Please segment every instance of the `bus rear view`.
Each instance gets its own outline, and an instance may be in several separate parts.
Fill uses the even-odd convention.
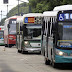
[[[14,16],[7,18],[5,21],[5,26],[4,33],[4,37],[5,47],[11,47],[15,45],[16,45],[16,19],[21,16]]]

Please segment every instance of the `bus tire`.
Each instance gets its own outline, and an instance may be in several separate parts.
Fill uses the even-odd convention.
[[[18,53],[21,53],[21,50],[18,50]]]
[[[7,43],[6,45],[5,43],[5,47],[8,47]]]
[[[50,65],[50,60],[47,60],[47,58],[45,58],[45,63],[46,65]]]
[[[13,45],[8,45],[9,48],[13,47],[11,46]]]

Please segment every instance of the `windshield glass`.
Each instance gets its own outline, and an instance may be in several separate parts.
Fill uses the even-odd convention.
[[[9,23],[9,34],[16,34],[16,19],[11,19]]]
[[[2,31],[0,31],[0,39],[3,39],[3,36],[4,32]]]
[[[24,24],[24,29],[23,27],[24,31],[23,35],[24,33],[24,39],[41,39],[41,27],[42,29],[41,24]]]
[[[72,23],[65,22],[63,23],[59,22],[61,23],[58,23],[58,45],[61,47],[72,47]]]

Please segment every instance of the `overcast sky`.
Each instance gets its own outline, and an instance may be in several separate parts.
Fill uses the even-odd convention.
[[[17,5],[18,5],[18,1],[16,0],[8,0],[9,3],[8,4],[4,4],[3,5],[3,0],[0,0],[0,22],[1,20],[1,11],[2,9],[2,14],[3,14],[2,17],[3,18],[7,16],[3,16],[4,15],[8,14],[7,13],[7,5],[8,5],[8,13],[9,11],[10,10]],[[22,0],[20,1],[28,2],[28,0]],[[19,0],[19,4],[22,3],[24,2],[20,2]]]

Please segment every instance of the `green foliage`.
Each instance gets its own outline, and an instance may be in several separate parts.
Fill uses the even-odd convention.
[[[22,13],[27,14],[25,13],[29,13],[29,8],[28,3],[25,3],[25,2],[19,5],[19,15]],[[8,14],[8,17],[15,16],[13,15],[18,15],[18,4],[17,6],[10,10]]]
[[[57,6],[69,4],[72,4],[72,0],[29,0],[29,4],[31,8],[31,11],[34,12],[42,12],[46,11],[53,10],[54,7]]]
[[[6,18],[3,18],[0,23],[0,25],[4,25],[4,22]]]

